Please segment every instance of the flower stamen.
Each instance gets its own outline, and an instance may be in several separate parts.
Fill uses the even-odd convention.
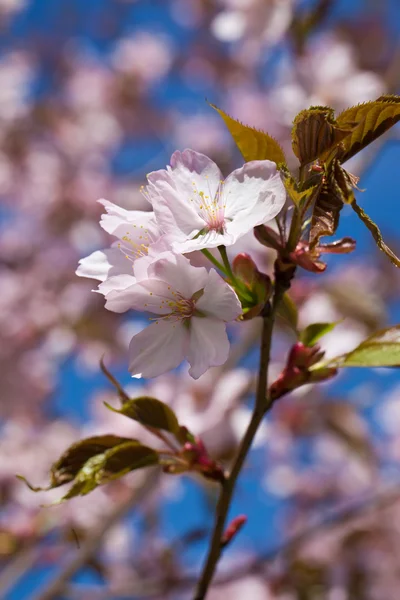
[[[226,205],[223,201],[224,183],[223,179],[220,181],[215,196],[213,197],[208,179],[207,179],[208,193],[206,195],[204,191],[198,189],[195,181],[192,181],[194,196],[189,199],[190,201],[195,203],[199,215],[207,224],[203,231],[205,232],[214,231],[223,234],[225,227],[225,211]]]

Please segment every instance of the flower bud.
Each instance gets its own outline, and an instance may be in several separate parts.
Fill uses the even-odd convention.
[[[261,225],[254,228],[254,234],[257,240],[263,245],[281,252],[283,248],[279,234],[271,228],[265,225]]]
[[[221,539],[221,546],[224,547],[231,542],[233,538],[237,535],[241,528],[246,524],[247,520],[247,515],[239,515],[232,520],[225,531]]]
[[[239,253],[234,259],[232,265],[233,271],[236,277],[240,279],[250,287],[253,285],[255,277],[258,272],[257,266],[253,260],[248,254],[244,253]]]
[[[324,353],[317,344],[311,347],[306,346],[301,342],[296,342],[292,347],[289,353],[286,366],[275,382],[272,383],[269,390],[270,397],[274,401],[289,392],[307,383],[314,383],[326,380],[331,378],[337,374],[337,368],[323,368],[314,370],[310,370],[312,366],[317,364],[323,357]]]
[[[244,319],[246,320],[258,316],[269,299],[272,293],[272,282],[268,275],[259,271],[253,259],[247,253],[241,253],[235,257],[232,266],[235,276],[240,283],[239,285],[243,284],[245,288],[251,294],[252,302],[247,299],[242,298],[242,302],[244,307]],[[240,287],[237,291],[240,297]]]

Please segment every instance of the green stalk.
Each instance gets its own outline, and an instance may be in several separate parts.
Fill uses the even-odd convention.
[[[206,249],[202,249],[201,251],[206,258],[211,261],[213,265],[222,272],[228,277],[229,275],[224,266],[214,257],[210,251]]]

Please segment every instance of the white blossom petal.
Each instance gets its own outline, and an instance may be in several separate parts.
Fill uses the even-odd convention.
[[[208,279],[208,271],[203,267],[194,267],[187,258],[170,252],[165,254],[165,257],[154,262],[150,266],[148,272],[150,276],[168,282],[174,289],[185,297],[190,298],[196,292],[204,287]]]
[[[283,182],[274,162],[266,160],[262,161],[250,161],[241,168],[234,171],[227,177],[224,186],[224,193],[226,225],[226,231],[234,236],[235,240],[255,226],[267,222],[276,216],[284,206],[286,199],[286,194]]]
[[[117,237],[121,238],[124,234],[120,228],[124,228],[128,224],[142,225],[146,227],[156,223],[154,213],[150,211],[130,210],[125,209],[105,199],[100,199],[98,202],[103,205],[107,212],[102,214],[100,224],[106,232]]]
[[[182,193],[175,185],[171,171],[162,170],[149,174],[148,177],[150,184],[147,189],[157,220],[163,232],[172,240],[188,237],[190,239],[206,226],[206,222],[197,213],[190,201],[191,197],[188,192]]]
[[[267,160],[247,162],[243,167],[234,171],[223,181],[219,169],[209,158],[192,150],[185,150],[183,153],[175,152],[171,159],[171,167],[152,173],[148,176],[149,184],[147,190],[160,228],[164,232],[173,251],[177,253],[186,253],[205,248],[212,248],[221,245],[229,246],[255,226],[270,220],[278,214],[286,201],[286,192],[275,163]]]
[[[171,158],[171,167],[150,173],[148,177],[149,184],[148,188],[149,198],[153,206],[157,221],[164,232],[176,241],[192,238],[207,225],[201,210],[198,210],[200,194],[214,198],[222,177],[220,170],[214,162],[206,156],[189,149],[182,152],[176,151]]]
[[[133,376],[151,377],[155,377],[175,368],[183,361],[186,351],[189,333],[187,328],[181,323],[173,323],[160,320],[151,325],[132,338],[129,349],[130,361],[129,366],[129,370]]]
[[[161,252],[166,249],[165,242],[161,241],[162,235],[159,226],[156,221],[154,212],[150,212],[133,210],[126,210],[106,200],[99,201],[106,209],[107,213],[102,215],[100,224],[106,232],[118,238],[120,242],[118,245],[123,253],[133,261],[139,258],[147,255],[151,250],[155,254]]]
[[[124,304],[121,304],[121,309],[111,308],[114,302],[117,297],[121,299],[125,290],[133,286],[136,282],[136,278],[130,274],[122,274],[111,277],[107,279],[98,286],[98,291],[106,297],[106,308],[115,312],[123,312],[129,309],[130,305],[123,308]],[[118,306],[115,303],[114,306]]]
[[[113,247],[108,249],[96,251],[79,261],[79,265],[76,271],[77,276],[105,281],[108,277],[125,273],[132,267],[131,263],[127,263],[127,261],[121,252],[116,248]]]
[[[212,316],[227,322],[235,320],[242,312],[241,304],[235,292],[221,277],[214,269],[211,269],[204,289],[204,293],[196,303],[196,308],[208,315]]]
[[[221,245],[228,246],[232,245],[236,239],[234,236],[226,231],[221,232],[214,230],[210,230],[195,238],[182,241],[172,241],[171,244],[173,251],[177,253],[188,253],[201,250],[205,248],[215,248]]]
[[[152,278],[135,284],[119,291],[111,291],[106,298],[106,308],[115,312],[122,312],[129,309],[145,312],[149,312],[153,314],[166,315],[170,313],[172,309],[169,303],[175,303],[176,298],[176,294],[171,286],[166,282]]]
[[[227,336],[225,323],[217,318],[204,318],[192,317],[190,324],[190,333],[189,348],[187,354],[187,359],[191,366],[188,373],[195,379],[197,379],[206,372],[209,367],[222,365],[227,359],[229,352],[229,341]]]

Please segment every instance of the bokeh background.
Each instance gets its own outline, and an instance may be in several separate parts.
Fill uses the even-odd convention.
[[[49,466],[68,445],[84,436],[108,432],[140,436],[134,423],[105,409],[103,401],[115,402],[115,393],[98,369],[101,356],[131,394],[146,392],[172,404],[181,421],[203,437],[211,453],[228,465],[249,418],[257,359],[258,320],[232,329],[232,355],[226,368],[212,370],[195,383],[183,369],[151,381],[132,382],[127,371],[127,348],[131,335],[145,323],[139,316],[107,313],[91,282],[74,276],[78,259],[111,242],[98,225],[101,208],[95,201],[102,196],[126,208],[147,208],[139,189],[149,171],[165,167],[173,150],[189,147],[212,156],[226,173],[241,161],[220,119],[205,100],[212,101],[234,117],[273,134],[290,154],[290,130],[295,114],[310,105],[330,105],[338,110],[400,89],[400,3],[396,0],[89,0],[0,0],[0,394],[1,426],[0,465],[0,598],[7,600],[60,600],[187,599],[206,550],[217,489],[193,477],[169,477],[143,470],[61,506],[42,508],[62,492],[34,494],[14,477],[19,472],[36,484],[46,484]],[[241,477],[231,514],[246,513],[249,522],[225,555],[209,599],[293,600],[397,600],[400,583],[400,382],[397,370],[350,369],[328,384],[306,387],[280,401],[264,424]],[[344,209],[338,234],[357,238],[356,253],[329,261],[327,274],[299,276],[291,293],[299,308],[301,322],[344,320],[323,342],[332,356],[353,347],[375,329],[400,321],[400,274],[375,247],[368,233],[349,207]],[[361,176],[359,202],[379,224],[387,240],[399,251],[399,127],[348,163],[349,170]],[[283,323],[274,343],[271,372],[278,375],[292,338]],[[268,271],[274,257],[247,237],[231,252],[250,251]]]

